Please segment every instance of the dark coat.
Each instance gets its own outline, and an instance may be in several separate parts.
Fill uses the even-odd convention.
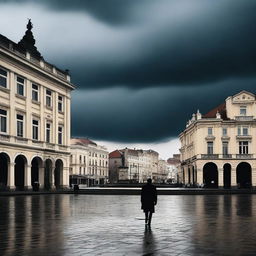
[[[142,187],[141,194],[141,209],[145,210],[144,211],[144,212],[149,211],[153,213],[155,212],[154,206],[157,204],[157,191],[155,186],[147,183],[147,184]]]

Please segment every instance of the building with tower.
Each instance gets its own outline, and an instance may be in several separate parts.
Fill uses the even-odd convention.
[[[69,183],[70,134],[70,108],[71,92],[75,87],[70,81],[69,73],[60,69],[44,60],[41,54],[37,49],[35,45],[35,40],[32,31],[33,26],[29,19],[26,33],[19,43],[14,42],[0,34],[0,189],[13,189],[20,190],[36,188],[36,184],[40,183],[40,188],[51,190],[52,189],[62,189],[68,187]]]

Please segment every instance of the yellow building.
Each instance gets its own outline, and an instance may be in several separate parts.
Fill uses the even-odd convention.
[[[0,34],[0,185],[1,189],[14,189],[19,190],[30,189],[39,182],[41,188],[47,189],[64,188],[68,186],[69,181],[70,129],[70,100],[71,92],[74,88],[70,81],[70,77],[67,71],[63,71],[45,61],[35,46],[35,41],[32,32],[32,24],[29,20],[26,33],[21,41],[17,44]]]
[[[243,188],[256,186],[256,95],[247,91],[243,91],[233,96],[228,97],[225,102],[203,116],[199,111],[192,115],[192,119],[188,123],[185,130],[179,136],[181,144],[181,163],[179,175],[182,179],[184,185],[202,185],[206,187],[223,187],[227,188],[234,187]]]

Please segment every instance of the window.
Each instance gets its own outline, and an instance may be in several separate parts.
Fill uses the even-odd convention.
[[[240,106],[240,115],[246,116],[246,106]]]
[[[239,154],[248,154],[248,141],[240,141],[239,144]]]
[[[81,172],[82,168],[80,166],[79,169],[79,173],[81,176],[82,170]]]
[[[38,103],[39,99],[39,89],[38,85],[32,84],[32,99],[33,101],[37,101]]]
[[[208,135],[212,135],[213,134],[212,127],[208,127]]]
[[[0,68],[0,86],[6,88],[7,88],[7,71],[4,70]]]
[[[17,81],[16,79],[17,87],[17,94],[23,96],[24,96],[24,90],[25,80],[22,78],[17,76]]]
[[[84,155],[84,163],[86,163],[86,157]]]
[[[213,142],[207,142],[207,154],[213,154]]]
[[[34,119],[32,121],[32,139],[34,140],[38,140],[39,130],[39,121]]]
[[[58,129],[58,144],[62,144],[63,130],[62,126],[59,126]]]
[[[7,111],[2,109],[0,109],[0,132],[5,133],[7,132]]]
[[[49,143],[51,142],[51,123],[46,123],[46,142]]]
[[[63,112],[63,97],[62,96],[58,96],[58,110],[59,112]]]
[[[18,113],[16,117],[17,119],[17,135],[18,137],[22,137],[24,136],[23,131],[24,133],[24,116],[19,114]]]
[[[46,92],[46,106],[48,107],[52,107],[52,91],[51,91],[47,89]]]
[[[248,132],[248,127],[238,127],[238,135],[248,136],[246,135],[250,134]]]
[[[228,155],[228,142],[224,142],[222,143],[223,155]]]
[[[223,128],[222,130],[222,134],[223,136],[227,136],[227,128]]]
[[[82,156],[80,154],[80,160],[79,158],[81,164],[82,162]]]

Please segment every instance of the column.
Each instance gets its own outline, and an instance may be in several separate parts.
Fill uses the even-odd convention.
[[[218,168],[218,186],[219,188],[223,188],[224,184],[223,186],[224,181],[223,183],[224,180],[223,173],[223,168]]]
[[[49,176],[50,180],[50,189],[52,190],[56,190],[56,188],[54,182],[55,181],[54,176],[55,176],[54,173],[55,169],[55,165],[54,164],[51,168],[50,166],[50,176],[49,174],[50,178]]]
[[[24,188],[25,190],[29,190],[32,189],[31,182],[31,165],[27,165],[25,166],[24,175]]]
[[[231,172],[231,188],[237,188],[237,184],[236,173],[236,169],[232,167]]]
[[[61,173],[63,177],[61,177],[60,182],[61,180],[60,187],[63,189],[68,189],[69,187],[69,167],[63,167],[63,171]]]
[[[44,187],[44,181],[45,171],[45,167],[41,166],[43,167],[39,167],[39,179],[40,189],[43,189]]]
[[[203,183],[203,170],[198,168],[197,169],[196,173],[197,177],[197,183],[200,185],[204,184]]]
[[[12,162],[10,164],[9,162],[8,170],[8,174],[7,185],[8,189],[13,190],[15,189],[15,179],[14,175],[15,171],[15,164],[16,163]]]
[[[252,188],[254,188],[255,190],[256,186],[256,168],[252,168],[251,171],[251,178]]]

